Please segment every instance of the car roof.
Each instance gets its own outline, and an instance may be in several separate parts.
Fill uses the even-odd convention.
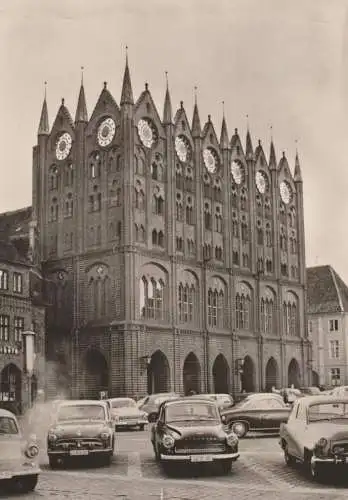
[[[15,415],[11,412],[5,409],[1,409],[0,407],[0,417],[10,417],[16,419]]]
[[[247,396],[244,400],[244,401],[247,399],[256,399],[261,397],[264,398],[278,398],[283,399],[281,395],[276,393],[255,393]]]
[[[298,402],[304,405],[309,406],[315,405],[318,404],[324,404],[326,403],[331,404],[344,403],[348,404],[348,397],[338,397],[327,395],[314,395],[310,396],[306,396],[298,400]]]
[[[126,397],[120,397],[116,398],[109,398],[105,401],[136,401],[132,398]]]
[[[106,406],[106,401],[104,400],[69,400],[65,401],[60,402],[60,406],[67,406],[86,405],[93,405],[97,406],[99,405]]]
[[[216,405],[215,401],[213,401],[207,398],[200,398],[195,395],[196,397],[189,396],[177,398],[178,399],[164,401],[162,404],[163,406],[166,405],[166,406],[179,403],[186,403],[192,401],[193,399],[195,403],[199,402],[207,404],[207,403],[216,406]]]

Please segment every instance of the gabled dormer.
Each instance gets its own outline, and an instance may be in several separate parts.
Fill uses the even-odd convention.
[[[244,151],[242,143],[237,128],[235,128],[234,133],[231,138],[230,142],[231,154],[233,158],[245,159],[244,158]]]
[[[284,205],[289,205],[293,200],[296,190],[296,188],[292,174],[289,167],[288,161],[284,151],[280,160],[278,167],[278,184],[280,199]]]
[[[209,174],[222,174],[222,159],[219,142],[212,122],[209,114],[208,119],[203,128],[201,136],[202,136],[202,142],[203,164],[205,168]]]
[[[263,169],[268,170],[268,166],[266,157],[260,140],[259,140],[257,146],[255,150],[255,159],[256,169]]]
[[[93,111],[87,130],[87,133],[91,133],[101,119],[110,116],[118,123],[120,119],[120,110],[114,98],[110,92],[107,87],[107,82],[104,82],[104,86]]]
[[[135,124],[138,130],[138,134],[141,141],[145,147],[149,147],[144,142],[144,141],[150,145],[150,141],[154,145],[159,138],[163,139],[165,138],[165,134],[159,114],[152,97],[146,82],[145,86],[145,90],[142,92],[137,101],[134,108]]]
[[[64,98],[63,98],[51,130],[48,149],[54,150],[57,161],[65,160],[70,154],[72,147],[72,143],[75,136],[75,132],[74,123],[68,108],[66,107]]]

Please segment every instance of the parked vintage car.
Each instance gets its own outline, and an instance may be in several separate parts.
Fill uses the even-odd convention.
[[[348,398],[337,398],[330,396],[307,396],[295,402],[287,423],[282,424],[280,430],[280,444],[283,450],[286,464],[291,465],[298,461],[303,465],[314,479],[321,478],[324,468],[331,464],[335,465],[348,463]]]
[[[149,422],[153,422],[156,420],[161,403],[167,400],[180,398],[178,394],[171,392],[168,393],[159,393],[150,395],[146,397],[141,405],[138,405],[138,408],[142,411],[147,413],[147,417]]]
[[[250,395],[242,401],[231,408],[223,410],[219,413],[225,418],[226,423],[236,435],[240,438],[244,437],[249,431],[272,432],[279,432],[280,424],[287,421],[291,408],[284,403],[283,399],[280,395],[272,393],[261,393]]]
[[[210,393],[206,394],[197,394],[190,397],[197,399],[208,399],[216,402],[217,406],[218,406],[219,410],[223,410],[223,409],[232,407],[234,404],[234,400],[232,396],[228,394],[219,393],[217,394],[213,393]]]
[[[301,387],[300,390],[303,395],[321,395],[321,392],[319,388],[314,386],[309,386],[311,387]]]
[[[238,437],[224,426],[217,407],[215,403],[206,399],[198,399],[190,397],[170,400],[161,404],[157,420],[151,430],[151,440],[156,460],[161,462],[166,471],[170,472],[170,467],[180,463],[189,464],[211,463],[219,462],[223,472],[227,473],[231,470],[232,462],[239,458],[238,445]]]
[[[148,422],[147,417],[147,413],[143,411],[139,410],[134,400],[130,398],[111,398],[106,400],[113,419],[114,420],[115,430],[118,428],[134,428],[136,427],[143,431],[145,426]]]
[[[39,451],[38,445],[33,437],[26,440],[21,432],[15,415],[4,409],[0,409],[0,491],[4,491],[8,487],[13,488],[20,492],[26,492],[33,491],[37,484],[39,475],[41,471],[36,461]]]
[[[81,457],[96,456],[103,460],[105,463],[109,464],[113,456],[115,443],[114,427],[110,412],[106,401],[79,400],[63,401],[59,406],[56,413],[55,421],[49,430],[47,438],[47,450],[50,466],[54,468],[61,464],[70,457]]]
[[[336,386],[338,387],[334,387],[330,392],[330,396],[331,395],[335,397],[339,397],[348,398],[348,386]]]

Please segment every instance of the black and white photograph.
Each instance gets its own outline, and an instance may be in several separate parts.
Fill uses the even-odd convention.
[[[151,500],[339,500],[348,495],[348,231],[345,223],[348,207],[348,0],[0,0],[0,308],[0,499]]]

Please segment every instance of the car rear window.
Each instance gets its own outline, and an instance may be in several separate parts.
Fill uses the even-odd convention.
[[[18,428],[16,422],[13,418],[5,416],[1,416],[3,417],[0,417],[0,434],[10,434],[15,435],[13,434],[18,434]]]
[[[106,415],[104,406],[98,405],[90,405],[86,404],[84,405],[73,405],[61,406],[58,411],[57,420],[77,420],[81,419],[102,420],[106,419]]]

